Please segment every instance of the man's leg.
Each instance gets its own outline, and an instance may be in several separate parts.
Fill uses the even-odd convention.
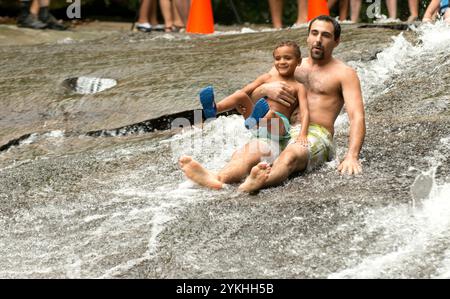
[[[274,28],[278,29],[282,28],[282,16],[283,4],[283,0],[269,0],[270,11],[271,15],[272,23]]]
[[[306,169],[308,158],[308,149],[295,143],[289,145],[274,162],[271,168],[266,166],[265,163],[260,163],[252,168],[251,172],[243,184],[240,185],[239,190],[245,192],[252,192],[257,191],[265,187],[275,186],[280,184],[286,180],[292,173],[298,172]]]
[[[386,0],[387,9],[388,9],[389,18],[392,19],[396,19],[397,17],[397,0]]]
[[[181,157],[179,161],[179,165],[187,177],[198,184],[213,189],[221,189],[223,184],[239,182],[247,176],[253,166],[260,162],[262,156],[268,153],[270,150],[269,146],[264,142],[257,140],[255,140],[245,145],[245,147],[235,152],[232,157],[230,162],[217,174],[215,174],[206,169],[199,163],[188,156]]]

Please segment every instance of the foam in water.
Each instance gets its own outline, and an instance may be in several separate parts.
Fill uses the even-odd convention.
[[[443,53],[448,53],[448,49],[450,42],[450,26],[441,21],[434,24],[424,24],[416,28],[412,27],[418,34],[419,43],[414,45],[405,39],[403,33],[393,37],[393,44],[377,54],[377,59],[369,62],[350,62],[348,63],[356,69],[361,80],[361,85],[363,93],[363,97],[366,103],[370,102],[375,96],[384,91],[384,83],[394,75],[400,73],[409,68],[410,64],[414,63],[438,51],[443,51]]]
[[[429,162],[433,165],[430,169],[419,174],[411,187],[411,205],[394,205],[368,212],[365,218],[366,233],[376,232],[382,234],[373,245],[375,248],[396,249],[382,254],[372,255],[365,258],[358,264],[330,275],[329,278],[361,278],[424,277],[416,272],[415,276],[405,274],[406,270],[416,268],[420,269],[422,264],[428,267],[433,264],[438,264],[437,274],[429,274],[430,277],[445,278],[450,277],[450,251],[440,252],[435,244],[450,246],[450,182],[438,185],[435,179],[436,168],[448,159],[437,152],[434,157],[428,157]],[[448,141],[450,137],[441,138],[441,146],[438,150],[446,150],[450,148]]]

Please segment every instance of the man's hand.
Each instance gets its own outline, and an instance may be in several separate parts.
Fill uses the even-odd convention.
[[[277,81],[275,82],[266,83],[262,85],[263,89],[263,93],[271,99],[276,101],[285,106],[288,107],[295,103],[296,99],[294,95],[296,91],[286,83],[281,81]]]
[[[361,164],[359,160],[351,157],[346,157],[338,167],[338,171],[342,174],[346,174],[347,173],[350,175],[354,174],[358,174],[362,172],[362,168]]]

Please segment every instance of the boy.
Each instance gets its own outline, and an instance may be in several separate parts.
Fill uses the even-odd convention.
[[[216,104],[214,100],[213,90],[211,86],[204,88],[200,93],[200,100],[202,104],[205,118],[213,118],[218,113],[236,108],[246,119],[245,124],[248,130],[259,124],[258,135],[264,137],[278,136],[279,141],[284,141],[290,138],[289,132],[290,128],[289,120],[293,112],[298,104],[300,107],[299,120],[301,123],[301,132],[296,141],[303,146],[308,146],[307,136],[309,120],[308,106],[306,96],[306,92],[302,84],[296,81],[294,77],[295,68],[301,63],[301,53],[297,44],[292,41],[285,41],[278,44],[273,51],[274,65],[277,71],[277,75],[272,75],[268,73],[262,75],[242,89],[227,97]],[[270,99],[262,98],[254,104],[252,97],[253,91],[262,84],[275,81],[283,81],[293,88],[298,102],[294,105],[287,107]],[[278,128],[271,127],[272,119],[276,119],[278,123]]]

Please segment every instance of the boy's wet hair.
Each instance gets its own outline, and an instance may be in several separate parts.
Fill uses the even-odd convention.
[[[285,46],[291,47],[294,49],[295,57],[300,60],[301,58],[301,53],[300,49],[298,45],[295,41],[289,40],[285,40],[287,41],[282,41],[278,43],[274,49],[273,54],[274,57],[275,51],[279,48]]]
[[[334,38],[336,41],[340,38],[341,32],[341,27],[339,23],[333,18],[329,16],[324,15],[320,15],[310,21],[308,29],[308,34],[310,33],[312,24],[316,21],[323,21],[327,22],[332,23],[332,24],[334,28]]]

